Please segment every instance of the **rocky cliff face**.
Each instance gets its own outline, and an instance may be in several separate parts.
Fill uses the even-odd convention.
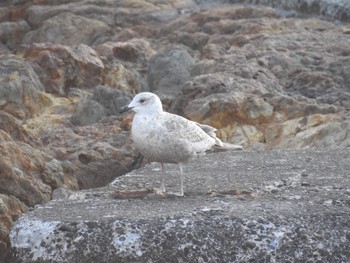
[[[172,1],[106,1],[6,0],[0,4],[0,206],[0,252],[3,256],[7,250],[9,229],[18,216],[32,206],[49,201],[55,188],[66,188],[74,190],[101,186],[141,164],[143,159],[134,148],[128,134],[132,116],[118,114],[119,108],[127,103],[134,94],[147,89],[159,94],[167,110],[197,121],[217,127],[219,136],[225,141],[242,145],[247,149],[263,149],[348,148],[350,124],[350,51],[349,4],[345,1],[211,1],[176,0]],[[240,5],[245,3],[261,5]]]

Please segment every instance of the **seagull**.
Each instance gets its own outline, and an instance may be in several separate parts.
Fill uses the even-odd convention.
[[[122,113],[131,110],[136,112],[132,122],[131,135],[135,146],[145,158],[152,162],[160,162],[162,170],[161,191],[166,194],[165,185],[165,174],[164,163],[178,164],[180,171],[180,196],[184,196],[183,181],[183,169],[182,164],[187,162],[199,155],[203,155],[207,151],[216,146],[234,149],[242,149],[240,145],[224,144],[220,139],[216,137],[216,129],[210,126],[201,124],[187,119],[181,116],[163,111],[162,103],[160,99],[156,94],[149,92],[143,92],[136,95],[128,106],[123,107],[120,112]]]

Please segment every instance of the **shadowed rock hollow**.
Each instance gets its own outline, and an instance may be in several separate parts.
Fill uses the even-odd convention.
[[[166,109],[195,121],[215,126],[221,139],[227,142],[243,145],[248,150],[289,149],[349,149],[350,70],[349,1],[272,0],[247,1],[197,1],[187,0],[165,1],[104,1],[8,0],[0,2],[0,207],[0,261],[8,253],[10,228],[23,212],[36,205],[48,202],[56,189],[76,190],[100,187],[147,162],[134,148],[129,136],[132,115],[118,115],[119,109],[129,101],[135,93],[150,90],[160,95]]]

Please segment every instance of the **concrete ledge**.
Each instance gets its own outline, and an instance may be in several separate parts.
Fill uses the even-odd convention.
[[[14,225],[10,235],[12,250],[11,262],[214,262],[348,262],[350,258],[350,160],[348,151],[277,151],[255,152],[232,152],[211,154],[195,160],[183,168],[186,174],[185,187],[185,197],[161,197],[146,193],[135,196],[116,196],[117,191],[141,190],[151,186],[150,177],[154,178],[154,184],[159,185],[160,172],[157,165],[153,164],[123,176],[107,187],[78,192],[63,200],[54,200],[23,215]],[[177,166],[168,165],[168,185],[171,191],[176,192],[178,185]]]

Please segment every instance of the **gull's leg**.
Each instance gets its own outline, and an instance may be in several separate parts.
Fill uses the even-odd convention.
[[[162,176],[161,183],[161,190],[162,192],[166,192],[165,187],[165,172],[164,165],[165,164],[161,163]]]
[[[180,171],[180,196],[184,196],[183,181],[183,170],[182,165],[181,163],[177,164],[179,165]]]
[[[152,173],[149,174],[148,182],[150,186],[151,187],[149,188],[154,190],[155,186],[154,188],[154,174]]]

